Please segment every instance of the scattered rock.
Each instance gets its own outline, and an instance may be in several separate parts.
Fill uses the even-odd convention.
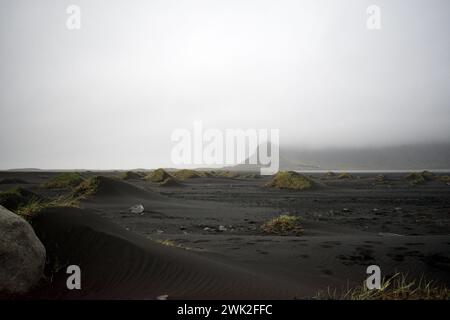
[[[0,207],[0,255],[1,259],[0,270],[0,292],[15,293],[25,293],[38,284],[43,275],[46,255],[45,248],[37,237],[29,223],[20,217],[1,206]]]
[[[131,213],[138,214],[143,214],[143,213],[145,210],[144,206],[142,204],[138,204],[133,206],[129,209]]]
[[[225,226],[221,225],[220,225],[218,229],[218,231],[222,232],[227,231],[227,228]]]

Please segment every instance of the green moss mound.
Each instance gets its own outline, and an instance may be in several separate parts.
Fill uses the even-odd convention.
[[[160,183],[164,181],[169,178],[172,178],[172,176],[163,169],[161,168],[156,170],[155,170],[149,174],[146,178],[146,180],[148,180],[152,182]]]
[[[303,228],[301,224],[301,218],[296,216],[288,215],[281,215],[265,223],[261,226],[261,230],[265,233],[270,234],[294,234],[298,235],[303,234]]]
[[[44,187],[53,189],[54,188],[73,188],[77,186],[82,182],[85,180],[79,173],[75,172],[67,172],[69,173],[64,173],[57,176],[53,178],[49,181],[45,183],[44,182]]]
[[[272,180],[265,186],[272,187],[281,189],[302,190],[306,190],[314,188],[314,182],[308,178],[303,175],[293,171],[281,171],[276,174]]]

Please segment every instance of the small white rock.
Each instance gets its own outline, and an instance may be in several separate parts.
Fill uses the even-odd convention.
[[[143,213],[145,209],[143,205],[142,204],[138,204],[133,206],[129,209],[131,213],[137,214],[141,214]]]

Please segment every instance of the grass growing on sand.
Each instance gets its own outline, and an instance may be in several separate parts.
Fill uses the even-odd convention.
[[[85,198],[92,195],[96,193],[100,185],[100,179],[97,175],[81,182],[73,191],[73,195],[72,193],[73,198],[78,199]]]
[[[398,273],[387,279],[383,279],[379,290],[375,289],[369,290],[364,284],[354,288],[348,288],[339,292],[335,289],[333,290],[329,288],[324,291],[319,291],[314,298],[324,300],[450,300],[450,291],[445,285],[440,285],[433,281],[428,281],[423,277],[416,280],[409,280],[407,275]]]
[[[270,234],[294,234],[299,235],[303,233],[303,228],[301,224],[301,218],[297,216],[288,215],[284,214],[274,218],[269,221],[265,223],[261,226],[261,230],[265,233]]]
[[[41,197],[34,193],[26,189],[20,187],[16,187],[0,193],[0,205],[4,206],[7,210],[16,211],[20,207],[25,205],[30,202],[36,200],[41,200]]]
[[[73,188],[77,186],[82,182],[85,180],[79,173],[75,172],[68,172],[59,175],[53,178],[49,181],[45,183],[44,182],[44,187],[49,188]]]
[[[172,173],[172,176],[181,181],[194,178],[204,177],[209,176],[204,172],[203,172],[187,169],[183,169]]]
[[[4,192],[0,193],[0,204],[9,210],[10,210],[21,216],[27,220],[29,220],[43,209],[51,207],[71,207],[78,206],[78,201],[69,197],[62,197],[52,200],[45,199],[32,192],[22,188],[15,188]]]
[[[181,244],[169,239],[155,239],[149,238],[153,241],[162,245],[170,247],[178,248],[190,251],[204,251],[203,249],[199,248],[195,248],[183,245],[184,244]]]
[[[127,171],[125,172],[124,172],[118,177],[123,180],[137,179],[141,179],[142,177],[139,173],[132,171]]]
[[[20,216],[27,220],[29,220],[37,214],[44,209],[54,207],[79,207],[79,204],[77,200],[72,198],[61,197],[56,199],[47,201],[43,200],[34,199],[22,206],[17,209],[16,213]]]
[[[162,182],[169,178],[172,178],[172,176],[163,169],[161,168],[156,170],[155,170],[148,175],[145,179],[150,181],[153,182]]]
[[[431,172],[427,171],[423,171],[421,172],[414,172],[409,174],[405,176],[405,179],[409,181],[411,185],[418,185],[423,184],[434,179],[434,175]]]
[[[355,178],[350,174],[345,172],[340,174],[336,177],[339,179],[351,179]]]
[[[303,190],[307,190],[313,188],[314,184],[313,181],[303,175],[293,171],[279,171],[270,182],[265,185],[268,187],[273,187],[282,189]]]
[[[448,175],[443,175],[445,176],[441,176],[440,175],[439,180],[446,183],[450,183],[450,176]]]

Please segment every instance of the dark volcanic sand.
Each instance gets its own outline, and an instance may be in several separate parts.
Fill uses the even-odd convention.
[[[61,264],[79,264],[82,270],[83,291],[68,291],[65,287],[66,275],[63,270],[53,276],[53,282],[36,293],[36,297],[65,298],[153,298],[167,294],[170,298],[267,298],[309,298],[328,286],[339,288],[361,284],[367,276],[365,272],[368,265],[380,265],[383,277],[399,272],[408,273],[412,278],[424,275],[443,284],[450,284],[450,186],[439,180],[412,187],[404,178],[405,173],[386,173],[387,182],[379,184],[374,173],[359,173],[355,179],[323,179],[323,174],[312,174],[313,179],[321,185],[317,190],[299,192],[264,188],[270,177],[238,179],[220,178],[203,178],[191,179],[176,187],[164,187],[142,180],[130,180],[107,184],[106,188],[81,204],[83,209],[53,209],[45,211],[35,222],[35,230],[50,252],[57,252],[62,258]],[[305,233],[301,236],[275,236],[263,234],[259,228],[265,221],[282,213],[297,214],[303,218]],[[39,185],[58,173],[34,172],[1,172],[0,178],[17,178],[27,182],[23,187],[49,198],[68,193],[68,190],[47,190]],[[131,214],[127,208],[139,203],[145,206],[144,215]],[[82,175],[118,176],[117,172],[90,173]],[[1,191],[22,184],[0,184]],[[171,240],[163,245],[156,241]],[[223,226],[227,229],[219,232],[219,226]]]

